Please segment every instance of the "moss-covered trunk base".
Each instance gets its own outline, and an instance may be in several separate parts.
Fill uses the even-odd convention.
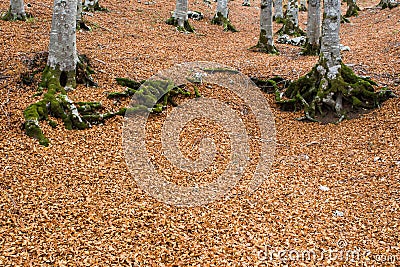
[[[283,26],[277,32],[278,35],[282,35],[286,34],[290,36],[296,36],[294,37],[304,36],[307,34],[298,26],[293,25],[289,20],[285,20]]]
[[[6,21],[17,21],[17,20],[21,21],[25,21],[29,18],[32,18],[32,15],[27,13],[15,14],[14,15],[11,11],[11,6],[8,11],[3,15],[2,15],[0,19]]]
[[[320,45],[318,44],[312,44],[307,41],[309,40],[307,40],[301,52],[302,55],[306,56],[310,56],[319,55],[320,51]]]
[[[178,20],[172,16],[164,22],[166,22],[166,24],[171,25],[176,27],[178,31],[183,32],[187,32],[191,33],[195,32],[195,31],[194,27],[191,26],[188,20],[185,20],[182,27],[181,25],[180,27]]]
[[[364,112],[369,109],[373,109],[379,107],[387,99],[395,96],[391,91],[385,88],[375,92],[374,88],[377,84],[368,78],[358,76],[348,67],[342,63],[337,75],[333,80],[327,77],[328,70],[324,64],[318,64],[306,75],[291,83],[285,91],[276,90],[275,93],[276,100],[283,110],[291,110],[289,111],[304,110],[305,116],[299,119],[305,119],[310,121],[333,122],[337,122],[347,118],[351,118],[355,114]]]
[[[214,17],[211,22],[212,24],[219,25],[223,26],[223,30],[225,31],[238,32],[234,26],[233,25],[228,18],[226,18],[221,14],[223,13],[218,12]]]
[[[80,56],[76,71],[62,71],[57,68],[53,68],[46,66],[42,75],[42,80],[38,88],[39,92],[36,96],[43,94],[45,92],[41,100],[28,106],[24,111],[24,120],[25,118],[24,128],[27,135],[38,140],[41,145],[48,146],[50,141],[43,133],[39,123],[46,120],[52,127],[56,127],[57,123],[50,118],[57,118],[62,120],[66,129],[85,129],[94,124],[100,123],[109,118],[119,114],[110,112],[103,114],[97,113],[102,107],[100,102],[82,102],[74,103],[67,95],[67,91],[76,87],[76,83],[84,83],[88,85],[94,85],[89,75],[93,73],[88,64],[88,59],[84,56]]]
[[[358,16],[358,11],[360,11],[360,9],[355,2],[351,0],[347,0],[348,7],[346,12],[345,17],[348,18],[354,16]]]

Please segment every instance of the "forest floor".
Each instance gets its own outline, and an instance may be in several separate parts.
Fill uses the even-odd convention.
[[[332,266],[355,265],[345,254],[360,253],[359,263],[378,266],[400,266],[400,99],[390,99],[380,108],[353,120],[346,120],[338,125],[300,122],[294,119],[303,114],[279,111],[272,95],[263,93],[275,117],[276,137],[276,151],[269,177],[256,192],[250,195],[238,193],[202,207],[190,208],[177,208],[157,201],[138,188],[126,165],[121,141],[123,118],[117,117],[90,129],[69,131],[60,126],[54,129],[42,122],[43,129],[52,144],[48,147],[40,146],[37,141],[25,135],[22,129],[24,108],[41,98],[33,97],[36,87],[20,84],[20,75],[29,69],[26,64],[37,52],[47,51],[52,12],[52,1],[31,0],[28,10],[35,17],[27,22],[0,22],[0,189],[0,266],[316,266]],[[102,101],[107,109],[115,108],[114,103],[106,98],[106,92],[123,90],[115,81],[115,77],[127,77],[138,80],[147,79],[159,71],[183,62],[200,61],[218,62],[239,70],[246,75],[266,78],[278,75],[288,79],[295,79],[308,72],[317,61],[317,57],[299,55],[301,48],[279,44],[280,56],[251,52],[247,49],[257,43],[259,30],[259,7],[254,1],[251,7],[242,7],[240,0],[230,1],[230,18],[238,33],[223,32],[221,27],[209,24],[215,9],[215,2],[210,9],[200,0],[189,3],[189,9],[204,12],[204,20],[191,22],[196,29],[196,34],[185,34],[164,23],[174,8],[174,1],[158,0],[151,2],[104,0],[99,3],[111,11],[84,15],[94,31],[77,33],[77,45],[80,53],[88,55],[96,72],[94,79],[99,84],[98,88],[81,86],[69,94],[74,101]],[[379,1],[362,0],[357,3],[362,9],[360,15],[341,27],[341,43],[352,48],[342,54],[344,63],[350,64],[357,74],[370,76],[381,86],[387,86],[400,96],[400,8],[382,10],[373,8]],[[265,258],[269,252],[292,250],[292,258],[287,261]],[[317,253],[318,257],[310,260],[294,257],[303,251]],[[159,131],[162,116],[153,116],[148,123]],[[232,96],[216,89],[215,93],[228,101]],[[306,13],[301,12],[300,25],[305,29]],[[8,1],[1,1],[0,12],[8,10]],[[191,134],[186,132],[182,138],[189,139]],[[337,253],[329,258],[329,249]],[[277,31],[281,25],[274,24]]]

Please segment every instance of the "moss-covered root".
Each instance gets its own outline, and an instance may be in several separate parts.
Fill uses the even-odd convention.
[[[273,16],[273,21],[274,21],[279,24],[284,24],[286,20],[284,19],[286,18],[281,17],[277,17]]]
[[[190,96],[191,94],[190,92],[183,89],[182,86],[176,86],[172,81],[168,80],[149,80],[144,82],[140,82],[134,81],[124,78],[117,78],[117,82],[121,85],[125,86],[129,86],[124,91],[120,92],[115,92],[109,93],[108,98],[120,98],[125,97],[132,96],[132,102],[135,103],[129,110],[132,111],[149,111],[153,113],[159,113],[169,104],[176,107],[176,104],[172,98],[177,95]],[[195,95],[200,96],[199,92],[195,90]]]
[[[166,23],[166,24],[170,25],[175,26],[178,31],[187,33],[191,33],[195,32],[195,31],[194,27],[191,26],[188,20],[185,20],[183,26],[179,26],[178,20],[176,18],[172,17],[171,17],[165,21]]]
[[[214,17],[211,22],[212,24],[219,25],[223,26],[224,31],[238,32],[234,26],[232,24],[229,19],[224,17],[219,11]]]
[[[282,35],[286,34],[290,36],[296,36],[294,37],[305,36],[306,34],[298,25],[297,27],[293,25],[290,21],[291,20],[285,20],[285,21],[282,27],[276,32],[278,35]]]
[[[331,113],[337,117],[337,121],[343,120],[349,113],[361,108],[364,109],[372,109],[378,107],[387,99],[396,96],[390,91],[385,88],[375,92],[373,87],[377,84],[368,78],[356,76],[350,68],[342,63],[338,73],[335,79],[328,79],[326,69],[321,65],[316,65],[311,72],[290,84],[286,90],[282,91],[276,90],[275,95],[277,103],[285,110],[290,110],[303,109],[305,114],[303,118],[312,121],[316,121],[323,118]]]
[[[318,44],[312,44],[307,41],[309,40],[307,40],[301,52],[302,55],[306,56],[310,56],[319,55],[320,51],[320,45]]]
[[[16,20],[22,21],[26,21],[27,19],[33,17],[29,14],[24,13],[18,14],[13,14],[11,11],[11,6],[8,11],[3,15],[0,18],[1,20],[8,21],[18,21]]]
[[[348,18],[354,16],[358,16],[358,11],[360,11],[360,8],[359,8],[354,0],[347,0],[347,4],[348,6],[345,16],[346,17]]]
[[[344,16],[342,14],[341,16],[341,21],[342,25],[344,23],[350,23],[350,20]]]

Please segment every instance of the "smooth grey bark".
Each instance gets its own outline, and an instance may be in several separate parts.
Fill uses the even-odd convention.
[[[274,45],[273,34],[273,19],[272,14],[273,4],[273,0],[261,0],[260,23],[260,32],[259,39],[258,43],[256,47],[258,51],[273,54],[279,53],[278,52]]]
[[[24,20],[26,19],[26,15],[24,5],[24,0],[10,0],[10,7],[8,12],[7,13],[3,18],[5,20]]]
[[[287,34],[291,36],[300,36],[306,34],[300,29],[298,21],[298,13],[299,11],[298,4],[297,0],[289,0],[287,6],[286,16],[284,21],[284,25],[283,26],[278,32],[279,35]]]
[[[218,16],[219,12],[224,18],[228,18],[228,12],[229,14],[228,7],[228,0],[218,0],[217,2],[216,15],[214,16]]]
[[[340,0],[324,0],[324,18],[322,24],[321,52],[320,59],[320,64],[326,64],[328,70],[328,77],[334,79],[338,73],[341,63],[339,29],[340,31],[340,19],[341,15],[340,8]]]
[[[275,11],[273,19],[278,22],[282,22],[283,18],[284,18],[283,13],[283,7],[282,0],[275,0],[274,3],[274,7]]]
[[[76,46],[76,27],[77,5],[77,0],[54,0],[54,5],[50,37],[48,61],[47,64],[50,69],[54,71],[64,72],[67,76],[67,81],[65,85],[67,88],[75,87],[75,71],[78,60]]]
[[[176,3],[176,8],[174,12],[173,17],[177,22],[177,26],[184,28],[185,27],[185,23],[188,19],[188,14],[187,16],[188,8],[188,0],[177,0]]]
[[[319,52],[320,41],[321,33],[321,29],[320,0],[308,0],[308,8],[307,31],[307,40],[303,54],[310,55],[317,55]]]

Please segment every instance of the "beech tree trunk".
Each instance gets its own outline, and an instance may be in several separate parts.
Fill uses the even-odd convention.
[[[216,13],[212,20],[212,24],[222,25],[224,29],[224,31],[230,31],[235,32],[237,31],[233,25],[231,23],[228,17],[229,13],[228,6],[228,0],[218,0],[217,3]]]
[[[304,48],[302,52],[305,55],[318,55],[320,48],[321,27],[320,4],[320,0],[308,0],[308,9],[307,32],[307,40]]]
[[[76,46],[76,29],[77,7],[77,0],[71,0],[67,1],[63,0],[54,0],[54,5],[50,37],[48,63],[47,61],[48,71],[58,74],[61,86],[71,89],[76,87],[75,74],[76,67],[78,60]]]
[[[175,9],[173,17],[175,18],[177,22],[177,26],[184,28],[185,22],[187,22],[188,18],[187,11],[188,13],[188,0],[177,0],[176,3],[176,9]]]
[[[300,29],[298,21],[298,14],[299,10],[297,0],[289,0],[287,6],[286,16],[284,21],[284,25],[282,27],[278,32],[279,35],[288,34],[286,35],[294,36],[298,36],[305,35],[305,33]]]
[[[228,7],[228,0],[218,0],[217,3],[216,15],[214,16],[218,16],[219,12],[224,18],[228,18],[228,12],[229,14]]]
[[[274,20],[278,23],[282,23],[283,21],[284,16],[283,15],[283,7],[282,0],[275,0],[274,5],[275,13],[273,17]]]
[[[189,24],[188,19],[188,0],[176,0],[176,6],[172,16],[165,22],[170,25],[176,26],[179,31],[186,32],[194,32],[194,28]]]
[[[254,50],[271,54],[276,54],[279,52],[274,45],[273,34],[273,20],[272,16],[273,0],[261,0],[260,23],[260,32],[258,44],[252,48]]]
[[[24,1],[22,0],[10,0],[10,4],[9,11],[1,18],[4,20],[26,20],[26,15],[24,5]]]
[[[342,63],[340,53],[340,42],[339,33],[341,17],[340,6],[340,0],[324,0],[324,10],[322,26],[321,51],[318,62],[309,73],[295,81],[294,80],[283,93],[278,90],[275,93],[276,99],[283,109],[295,110],[300,107],[304,108],[305,116],[299,119],[306,119],[312,121],[318,121],[322,118],[328,118],[330,122],[336,122],[332,119],[336,116],[337,123],[346,118],[350,111],[355,111],[360,108],[365,109],[370,109],[379,107],[381,103],[394,95],[390,90],[385,89],[375,92],[373,85],[378,85],[367,77],[359,77],[348,67]],[[326,116],[331,113],[335,116]]]

